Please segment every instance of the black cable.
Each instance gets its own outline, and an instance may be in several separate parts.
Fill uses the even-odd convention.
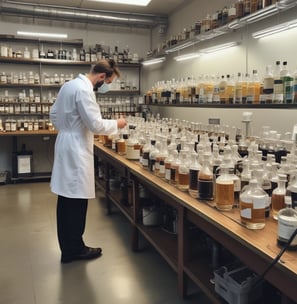
[[[285,245],[280,251],[273,261],[272,262],[264,271],[261,275],[259,275],[253,285],[253,288],[257,287],[257,285],[261,283],[265,278],[265,276],[272,268],[280,259],[281,257],[287,249],[288,249],[296,235],[297,235],[297,229],[295,229],[295,230],[291,236],[288,241]]]

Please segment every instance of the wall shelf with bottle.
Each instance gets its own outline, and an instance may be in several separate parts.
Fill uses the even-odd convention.
[[[22,117],[26,120],[48,119],[50,108],[54,102],[59,88],[66,82],[72,79],[79,73],[86,73],[90,65],[98,60],[105,58],[113,58],[118,64],[123,76],[122,78],[117,80],[107,95],[108,97],[118,96],[132,99],[140,95],[140,70],[141,66],[139,62],[138,55],[132,53],[127,49],[119,51],[117,46],[113,51],[110,51],[110,47],[98,45],[91,47],[85,47],[82,39],[61,41],[49,40],[37,40],[8,35],[0,35],[0,61],[1,65],[0,74],[0,118],[2,125],[1,129],[5,132],[6,120],[8,120],[7,126],[9,131],[16,130],[8,127],[12,121],[17,130],[22,127],[20,121]],[[135,115],[137,111],[132,102],[133,108],[124,114],[131,115]],[[115,114],[114,108],[111,112]]]
[[[198,104],[200,103],[195,104],[191,103],[171,104],[162,104],[158,103],[152,104],[148,104],[149,106],[162,107],[175,107],[179,108],[183,107],[188,108],[223,108],[238,109],[236,108],[243,109],[245,108],[250,109],[295,109],[297,108],[297,104],[211,104],[213,103],[205,104]]]
[[[196,21],[190,28],[186,28],[180,33],[172,36],[167,40],[162,42],[157,48],[152,51],[149,51],[147,55],[147,59],[157,56],[171,53],[185,49],[204,41],[213,39],[217,37],[231,33],[248,25],[270,17],[287,11],[297,5],[297,2],[293,0],[271,0],[261,1],[239,0],[229,7],[225,7],[211,15],[209,13],[204,19]]]

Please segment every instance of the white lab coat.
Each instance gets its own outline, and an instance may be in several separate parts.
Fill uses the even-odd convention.
[[[70,198],[78,198],[87,199],[95,197],[93,142],[94,133],[107,135],[117,132],[117,121],[103,119],[93,91],[93,86],[89,79],[81,73],[78,77],[64,84],[60,90],[56,100],[50,111],[50,118],[55,127],[58,131],[55,147],[55,154],[51,180],[51,190],[55,194]]]

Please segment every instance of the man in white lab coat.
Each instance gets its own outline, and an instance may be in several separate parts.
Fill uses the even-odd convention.
[[[117,132],[117,129],[126,126],[126,120],[122,118],[117,120],[111,120],[103,119],[101,115],[100,109],[96,101],[94,90],[104,93],[108,91],[108,84],[112,82],[115,78],[120,76],[118,68],[114,61],[110,59],[97,62],[86,75],[79,74],[78,77],[66,83],[61,87],[56,100],[50,111],[50,118],[55,127],[58,131],[55,147],[55,154],[51,180],[51,188],[52,192],[58,195],[57,204],[57,230],[59,243],[61,251],[61,262],[66,263],[78,260],[86,260],[99,257],[102,253],[102,248],[92,248],[85,245],[83,240],[88,202],[87,200],[95,197],[94,169],[93,154],[93,142],[94,134],[99,134],[108,135]]]

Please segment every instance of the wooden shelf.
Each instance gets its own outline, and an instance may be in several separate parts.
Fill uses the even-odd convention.
[[[0,132],[0,137],[3,136],[28,136],[43,135],[48,136],[48,135],[52,136],[56,136],[57,135],[57,131],[41,130],[37,130],[39,131],[23,131],[5,132]]]
[[[3,63],[25,64],[33,64],[56,65],[60,65],[81,66],[89,66],[93,64],[97,62],[76,61],[72,60],[59,59],[36,58],[27,58],[29,59],[23,58],[16,58],[6,57],[0,56],[0,62]],[[118,66],[121,67],[130,68],[128,67],[135,68],[140,68],[140,63],[119,63]]]
[[[297,104],[215,104],[211,103],[203,104],[196,103],[198,104],[190,103],[181,103],[179,104],[148,104],[148,106],[159,107],[173,107],[182,108],[180,107],[189,108],[218,108],[235,109],[239,108],[240,109],[245,108],[252,109],[256,108],[259,109],[263,108],[264,109],[270,108],[275,109],[292,109],[297,108]]]
[[[199,288],[202,292],[206,294],[213,304],[214,303],[223,303],[222,299],[217,295],[214,289],[214,285],[211,281],[214,277],[213,271],[210,264],[209,257],[198,257],[194,260],[192,260],[184,265],[184,270],[185,272],[188,276]]]
[[[122,203],[120,201],[121,194],[117,191],[112,191],[112,193],[108,193],[107,195],[108,197],[112,202],[126,217],[130,222],[133,222],[133,219],[132,206],[129,206],[125,205]]]
[[[175,271],[177,272],[178,267],[177,259],[178,261],[178,256],[177,252],[178,248],[177,239],[177,235],[169,233],[165,231],[160,227],[153,227],[141,225],[138,225],[138,228],[141,233],[153,246]]]

